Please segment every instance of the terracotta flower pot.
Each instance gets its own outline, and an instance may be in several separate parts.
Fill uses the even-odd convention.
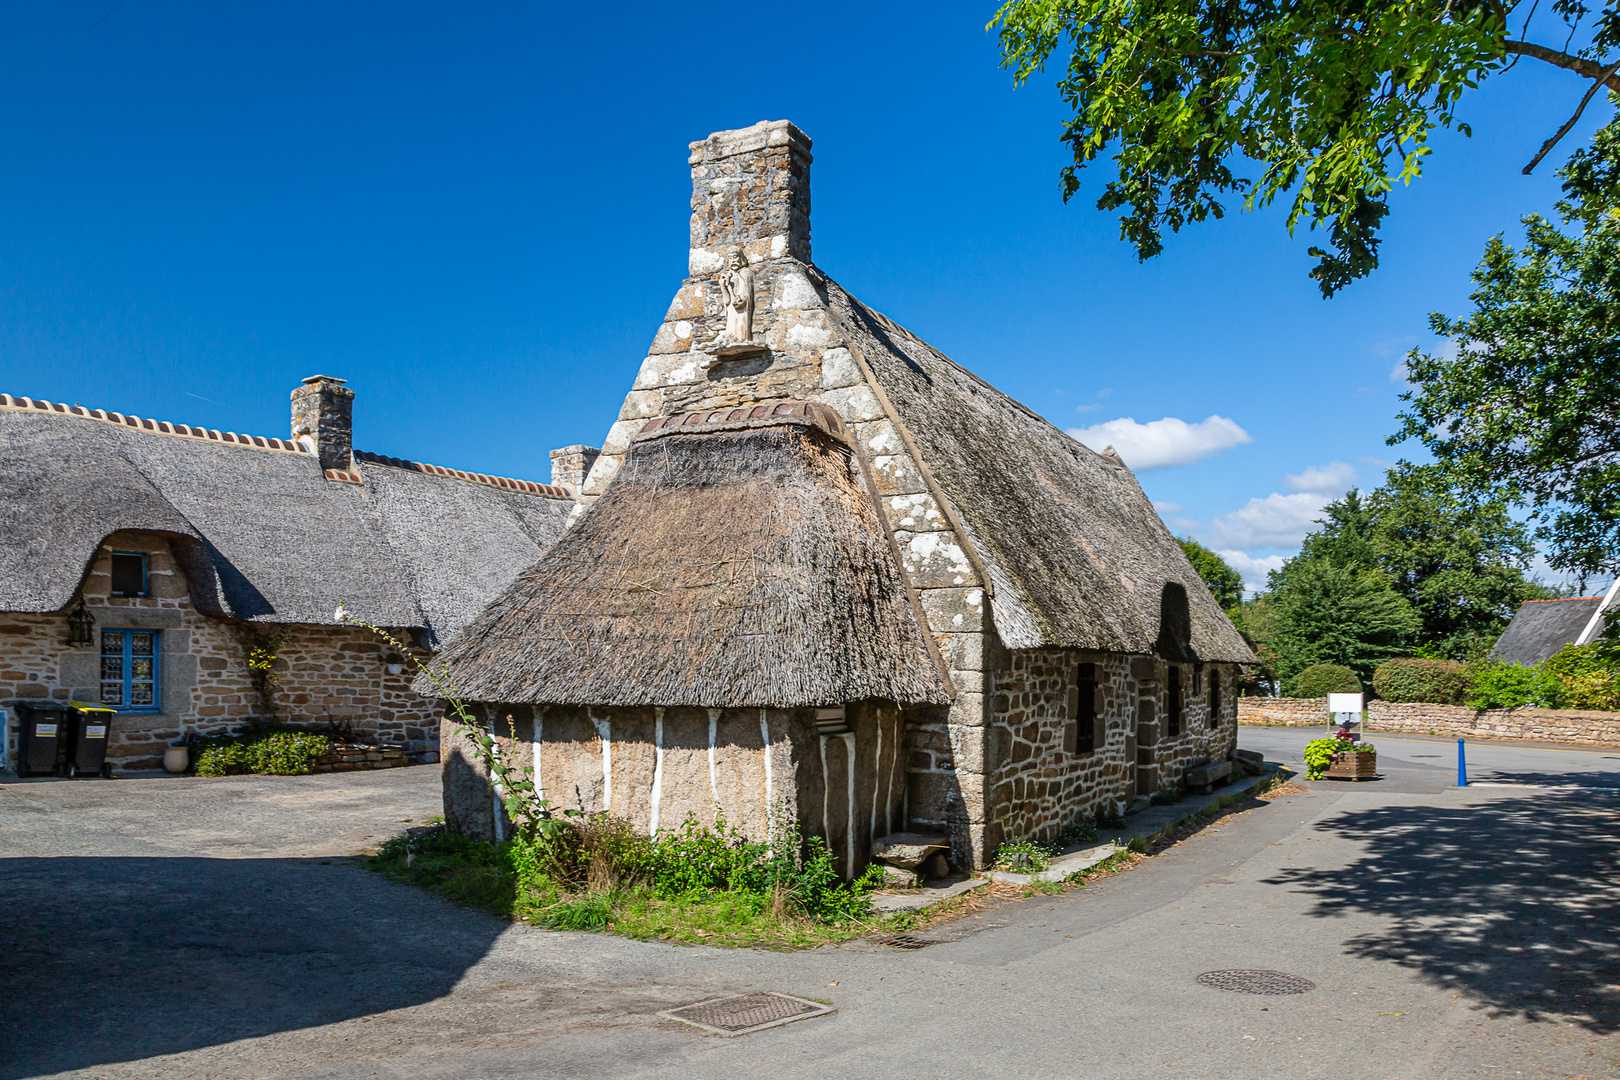
[[[188,748],[182,746],[166,748],[163,759],[163,765],[166,771],[177,774],[186,772],[190,765]]]

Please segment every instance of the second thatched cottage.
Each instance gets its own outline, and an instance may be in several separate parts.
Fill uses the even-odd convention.
[[[721,806],[729,820],[762,837],[780,814],[825,837],[847,875],[867,863],[874,841],[903,829],[941,836],[957,865],[983,867],[1005,838],[1054,836],[1074,822],[1181,783],[1188,767],[1227,757],[1234,747],[1236,666],[1255,661],[1121,460],[1091,451],[841,288],[810,260],[810,139],[781,120],[693,142],[690,268],[582,488],[575,525],[454,641],[444,656],[455,682],[503,739],[503,752],[538,764],[539,782],[552,802],[626,818],[653,832]],[[446,816],[454,828],[487,836],[499,822],[479,766],[452,740],[446,743]]]

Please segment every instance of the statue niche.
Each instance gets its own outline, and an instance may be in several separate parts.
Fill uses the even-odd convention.
[[[754,275],[741,248],[731,245],[726,252],[726,269],[722,271],[720,283],[726,317],[725,342],[743,344],[752,341],[755,298]]]

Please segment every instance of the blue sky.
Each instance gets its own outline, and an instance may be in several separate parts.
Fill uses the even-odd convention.
[[[1110,216],[1092,209],[1101,171],[1068,207],[1058,197],[1060,103],[1047,78],[1015,91],[984,26],[994,7],[980,4],[754,5],[307,4],[213,5],[172,0],[67,0],[0,10],[0,391],[239,431],[284,435],[291,387],[313,372],[344,376],[356,390],[356,443],[364,450],[544,481],[552,446],[601,441],[686,268],[689,140],[763,119],[791,118],[815,139],[813,239],[817,263],[848,288],[1061,427],[1120,446],[1172,526],[1227,552],[1253,579],[1293,549],[1322,502],[1352,483],[1375,487],[1389,461],[1403,351],[1426,343],[1429,311],[1464,312],[1469,273],[1488,237],[1556,199],[1558,152],[1530,179],[1518,171],[1585,92],[1581,79],[1528,61],[1462,103],[1475,137],[1440,136],[1423,180],[1394,195],[1380,272],[1325,302],[1307,278],[1309,234],[1288,238],[1278,213],[1238,214],[1170,238],[1164,256],[1139,265]],[[1578,145],[1610,112],[1599,100],[1565,145]]]

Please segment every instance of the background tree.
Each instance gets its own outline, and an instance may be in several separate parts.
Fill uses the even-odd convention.
[[[1208,588],[1221,608],[1230,612],[1241,605],[1243,597],[1243,583],[1241,575],[1224,561],[1216,552],[1189,538],[1177,537],[1178,541],[1198,575]]]
[[[1591,149],[1577,152],[1561,173],[1567,198],[1556,205],[1567,232],[1537,214],[1525,217],[1526,243],[1518,250],[1493,237],[1474,275],[1473,313],[1463,320],[1431,315],[1431,329],[1452,342],[1454,349],[1432,355],[1415,350],[1408,357],[1408,408],[1400,414],[1402,426],[1390,443],[1416,438],[1432,452],[1445,483],[1475,499],[1515,503],[1530,507],[1553,566],[1586,574],[1620,571],[1620,274],[1620,131],[1612,121],[1595,135]]]
[[[1327,247],[1309,249],[1318,262],[1311,272],[1325,296],[1377,267],[1378,233],[1392,185],[1417,178],[1434,127],[1469,129],[1454,116],[1461,94],[1526,57],[1571,71],[1591,83],[1585,95],[1571,82],[1572,117],[1548,139],[1526,172],[1571,128],[1599,85],[1620,89],[1612,55],[1620,44],[1620,17],[1612,3],[1595,12],[1580,0],[1553,0],[1538,26],[1558,47],[1528,41],[1540,0],[1381,0],[1375,3],[1250,0],[1009,0],[988,26],[999,33],[1003,64],[1022,85],[1057,55],[1066,65],[1057,89],[1073,116],[1062,127],[1074,161],[1061,172],[1065,202],[1079,192],[1081,171],[1112,147],[1116,172],[1096,203],[1100,210],[1121,210],[1121,234],[1145,260],[1162,250],[1164,230],[1225,215],[1225,200],[1236,196],[1248,210],[1287,197],[1290,232],[1302,221],[1327,227]],[[1578,36],[1586,45],[1570,52],[1567,43]]]
[[[1269,602],[1275,617],[1270,644],[1277,657],[1276,671],[1286,693],[1297,674],[1317,664],[1339,664],[1352,669],[1365,684],[1382,661],[1409,653],[1421,631],[1422,619],[1409,603],[1392,589],[1388,580],[1380,571],[1337,565],[1319,558],[1297,558],[1275,573]]]

